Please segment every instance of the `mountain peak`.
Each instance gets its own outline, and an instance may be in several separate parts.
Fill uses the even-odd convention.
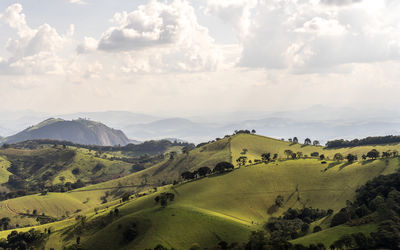
[[[53,139],[63,141],[69,141],[74,143],[90,145],[112,146],[115,145],[127,145],[130,141],[122,131],[111,128],[101,123],[82,118],[79,118],[75,120],[65,120],[58,118],[49,118],[12,136],[6,138],[4,142],[10,143],[14,143],[28,140],[43,139]]]

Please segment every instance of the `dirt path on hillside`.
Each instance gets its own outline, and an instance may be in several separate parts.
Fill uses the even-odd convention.
[[[15,210],[10,208],[8,204],[8,201],[7,203],[6,201],[5,206],[9,212],[14,214],[19,215],[19,213],[15,211]]]

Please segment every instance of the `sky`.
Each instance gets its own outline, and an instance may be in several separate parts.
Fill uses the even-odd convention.
[[[61,113],[92,111],[121,110],[143,113],[169,115],[197,115],[247,110],[263,112],[300,108],[316,105],[393,108],[400,104],[400,0],[194,0],[147,1],[113,0],[23,0],[17,1],[1,0],[0,8],[0,111],[29,110],[42,112]]]

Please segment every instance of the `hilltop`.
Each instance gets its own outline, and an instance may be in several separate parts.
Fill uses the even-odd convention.
[[[72,121],[50,118],[34,126],[28,128],[12,136],[5,138],[4,142],[10,144],[29,140],[42,139],[54,139],[62,141],[69,141],[75,143],[87,145],[99,145],[104,146],[125,145],[131,142],[122,131],[110,128],[101,123],[84,119],[70,120]]]

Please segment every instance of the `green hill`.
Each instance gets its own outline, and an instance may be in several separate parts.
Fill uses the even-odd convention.
[[[353,200],[357,189],[376,176],[394,173],[399,169],[400,161],[397,157],[385,159],[358,161],[351,164],[326,160],[326,164],[321,164],[320,158],[304,158],[293,160],[286,159],[285,150],[289,149],[309,156],[315,151],[332,159],[334,154],[339,152],[344,155],[352,153],[360,156],[375,148],[381,151],[388,150],[400,150],[400,145],[368,146],[330,150],[319,147],[294,144],[260,136],[240,134],[197,148],[187,153],[167,159],[149,168],[122,178],[90,186],[63,194],[38,195],[9,200],[8,204],[17,210],[26,208],[24,204],[38,204],[38,211],[58,216],[57,204],[69,202],[71,207],[67,209],[72,216],[74,209],[82,209],[87,218],[84,227],[76,221],[59,228],[47,241],[47,248],[54,247],[73,244],[78,234],[81,238],[81,244],[88,249],[108,249],[112,248],[131,249],[153,248],[158,244],[179,249],[187,249],[194,243],[198,243],[201,247],[210,248],[222,240],[229,242],[245,242],[253,230],[260,229],[271,216],[279,216],[289,208],[297,208],[310,207],[337,211],[346,205],[346,200]],[[225,174],[216,174],[194,181],[158,188],[158,192],[151,191],[153,187],[163,183],[167,184],[179,179],[180,172],[195,170],[203,166],[213,167],[217,163],[223,161],[234,161],[241,156],[247,156],[249,160],[261,159],[261,154],[266,152],[279,154],[278,160],[274,162],[243,166]],[[328,245],[335,240],[334,232],[340,236],[340,232],[370,232],[376,229],[372,226],[346,228],[342,226],[326,229],[328,225],[324,221],[319,222],[324,231],[295,240],[307,244],[320,241]],[[108,203],[104,205],[104,210],[100,208],[101,198],[108,190],[115,199],[125,191],[138,192],[145,191],[147,195],[122,204]],[[164,209],[153,199],[163,192],[169,192],[175,194],[175,199]],[[138,236],[130,242],[124,242],[124,232],[135,222]],[[277,195],[283,196],[284,200],[283,206],[279,208],[274,206]],[[119,216],[109,216],[115,205],[119,206]],[[95,207],[100,209],[97,214],[93,213]],[[62,214],[66,214],[67,208],[63,208]],[[4,204],[0,210],[3,216]],[[243,154],[243,148],[248,151]],[[40,205],[46,200],[46,205]]]

